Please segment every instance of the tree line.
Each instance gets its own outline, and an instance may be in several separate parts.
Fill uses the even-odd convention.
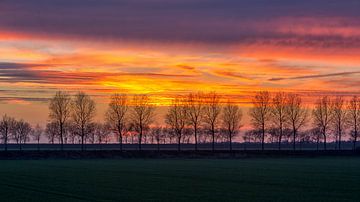
[[[82,151],[87,143],[108,143],[111,137],[115,137],[119,145],[119,149],[123,150],[123,143],[137,144],[140,151],[143,143],[157,144],[159,149],[161,144],[176,143],[179,151],[182,143],[193,144],[196,151],[199,143],[210,143],[213,151],[217,142],[229,143],[229,150],[233,150],[233,142],[235,137],[240,135],[244,142],[256,142],[261,143],[261,149],[265,150],[265,142],[276,142],[280,151],[282,144],[291,142],[294,151],[298,142],[316,142],[317,148],[322,141],[324,150],[330,137],[336,141],[337,148],[341,150],[341,143],[347,135],[352,140],[354,150],[356,146],[360,121],[360,99],[355,95],[349,101],[340,96],[334,97],[324,96],[317,99],[312,109],[308,108],[299,94],[282,92],[272,93],[265,91],[256,92],[251,101],[252,105],[248,113],[251,119],[252,129],[241,132],[243,112],[239,106],[230,100],[225,101],[220,95],[214,92],[207,93],[199,92],[175,97],[171,102],[164,117],[164,124],[157,124],[158,118],[156,108],[148,95],[137,95],[131,96],[124,94],[112,94],[110,99],[103,123],[94,121],[96,113],[96,103],[86,92],[79,92],[74,95],[59,90],[49,101],[49,119],[45,128],[38,126],[32,127],[29,123],[23,120],[17,120],[7,115],[3,116],[0,122],[0,134],[6,151],[10,141],[17,143],[21,149],[22,145],[32,140],[39,144],[42,137],[46,137],[50,144],[59,143],[62,150],[65,144],[80,143]]]
[[[292,140],[294,151],[297,142],[316,142],[318,150],[320,141],[322,141],[324,150],[326,150],[328,138],[333,138],[336,143],[336,148],[340,150],[344,136],[348,136],[353,143],[353,149],[356,149],[360,116],[360,100],[356,95],[348,100],[341,96],[332,97],[328,96],[323,96],[316,99],[312,110],[305,106],[302,98],[299,94],[279,92],[273,95],[266,91],[256,93],[252,101],[253,106],[250,110],[250,116],[254,130],[248,131],[245,135],[246,139],[256,138],[260,139],[262,146],[264,150],[264,140],[266,136],[277,141],[279,150],[281,149],[282,138],[286,137]]]

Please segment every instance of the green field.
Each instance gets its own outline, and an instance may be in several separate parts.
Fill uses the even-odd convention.
[[[327,158],[303,158],[291,159],[281,158],[226,160],[207,159],[191,160],[167,159],[138,159],[116,160],[18,160],[0,161],[0,201],[360,201],[360,158],[341,157]]]

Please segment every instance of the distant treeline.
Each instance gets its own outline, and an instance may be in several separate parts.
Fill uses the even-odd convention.
[[[94,121],[96,110],[96,103],[89,95],[83,92],[79,92],[73,96],[66,92],[59,90],[49,102],[49,121],[44,129],[38,125],[33,127],[27,122],[23,120],[17,120],[7,115],[3,115],[0,125],[0,134],[6,151],[8,143],[13,142],[22,145],[32,140],[39,144],[42,136],[46,137],[50,143],[59,143],[62,149],[64,144],[81,144],[83,150],[86,143],[109,143],[115,136],[121,150],[123,143],[132,144],[137,144],[140,151],[142,144],[177,144],[180,151],[182,143],[193,144],[196,151],[199,143],[210,143],[214,151],[216,143],[228,143],[230,151],[235,136],[241,136],[242,142],[261,143],[261,150],[265,149],[265,143],[277,143],[280,151],[283,142],[292,142],[294,151],[298,142],[309,143],[316,143],[317,149],[322,142],[325,151],[328,139],[335,140],[337,149],[341,149],[341,144],[345,139],[353,142],[353,146],[355,150],[358,134],[358,129],[360,125],[360,99],[356,96],[346,101],[342,96],[334,97],[324,96],[317,99],[312,110],[306,108],[300,95],[293,93],[278,92],[273,94],[266,91],[257,92],[252,99],[252,106],[249,112],[251,119],[252,130],[241,131],[243,113],[239,106],[228,100],[222,103],[220,95],[214,92],[206,93],[199,92],[176,97],[172,101],[164,118],[165,125],[159,125],[155,124],[156,107],[147,95],[141,95],[129,96],[125,94],[113,94],[110,99],[103,124]]]

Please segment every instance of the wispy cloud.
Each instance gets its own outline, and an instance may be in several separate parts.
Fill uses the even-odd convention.
[[[221,76],[229,77],[245,80],[252,80],[254,79],[250,76],[243,73],[234,72],[234,71],[217,70],[213,72],[216,73],[214,74]]]
[[[295,77],[281,78],[282,77],[276,78],[270,78],[269,81],[273,81],[290,80],[294,80],[311,79],[322,78],[331,77],[348,76],[354,75],[356,74],[360,74],[360,71],[355,71],[353,72],[342,72],[338,73],[322,74],[313,75],[299,76]]]
[[[15,96],[13,97],[0,97],[0,102],[8,102],[25,103],[38,102],[47,103],[49,100],[49,98],[32,97],[23,97]]]
[[[34,67],[43,66],[47,66],[44,64],[32,64],[10,63],[0,63],[0,81],[3,82],[15,83],[22,82],[38,83],[55,84],[94,84],[100,81],[107,80],[117,79],[123,77],[142,77],[157,78],[155,77],[164,78],[184,78],[195,77],[192,75],[171,74],[155,73],[146,73],[116,72],[99,72],[69,71],[49,70],[37,69]]]

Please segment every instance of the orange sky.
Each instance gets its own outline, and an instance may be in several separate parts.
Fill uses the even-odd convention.
[[[183,18],[162,10],[156,13],[138,5],[127,5],[139,13],[120,18],[112,6],[122,10],[123,5],[101,5],[99,10],[95,10],[97,5],[72,5],[71,1],[65,1],[64,5],[48,5],[42,2],[41,6],[49,9],[35,16],[38,1],[32,5],[28,2],[19,0],[16,4],[8,0],[0,4],[0,105],[3,112],[30,119],[36,111],[43,111],[34,122],[45,121],[47,116],[47,99],[53,95],[56,90],[66,90],[72,92],[79,90],[85,90],[97,100],[99,104],[98,114],[102,115],[109,95],[114,92],[123,92],[131,94],[148,94],[153,96],[155,102],[160,105],[165,105],[176,95],[197,91],[214,91],[245,106],[253,92],[260,90],[297,92],[311,98],[320,94],[358,94],[360,87],[360,31],[359,18],[353,8],[352,1],[344,5],[322,7],[319,0],[314,2],[314,11],[306,10],[311,4],[301,3],[295,7],[285,1],[273,8],[265,3],[259,5],[246,1],[240,1],[258,13],[245,12],[241,16],[230,6],[222,5],[223,11],[210,4],[200,12],[194,12],[198,5],[185,1],[189,8],[181,7],[176,4],[165,4],[170,11],[188,13]],[[77,10],[82,15],[76,16],[71,9]],[[98,15],[90,15],[89,11],[99,12]],[[164,19],[164,15],[169,15],[169,23]],[[273,15],[280,9],[284,14]],[[241,4],[235,1],[229,1],[234,5]],[[156,2],[150,5],[158,9]],[[210,14],[216,12],[216,17]]]

